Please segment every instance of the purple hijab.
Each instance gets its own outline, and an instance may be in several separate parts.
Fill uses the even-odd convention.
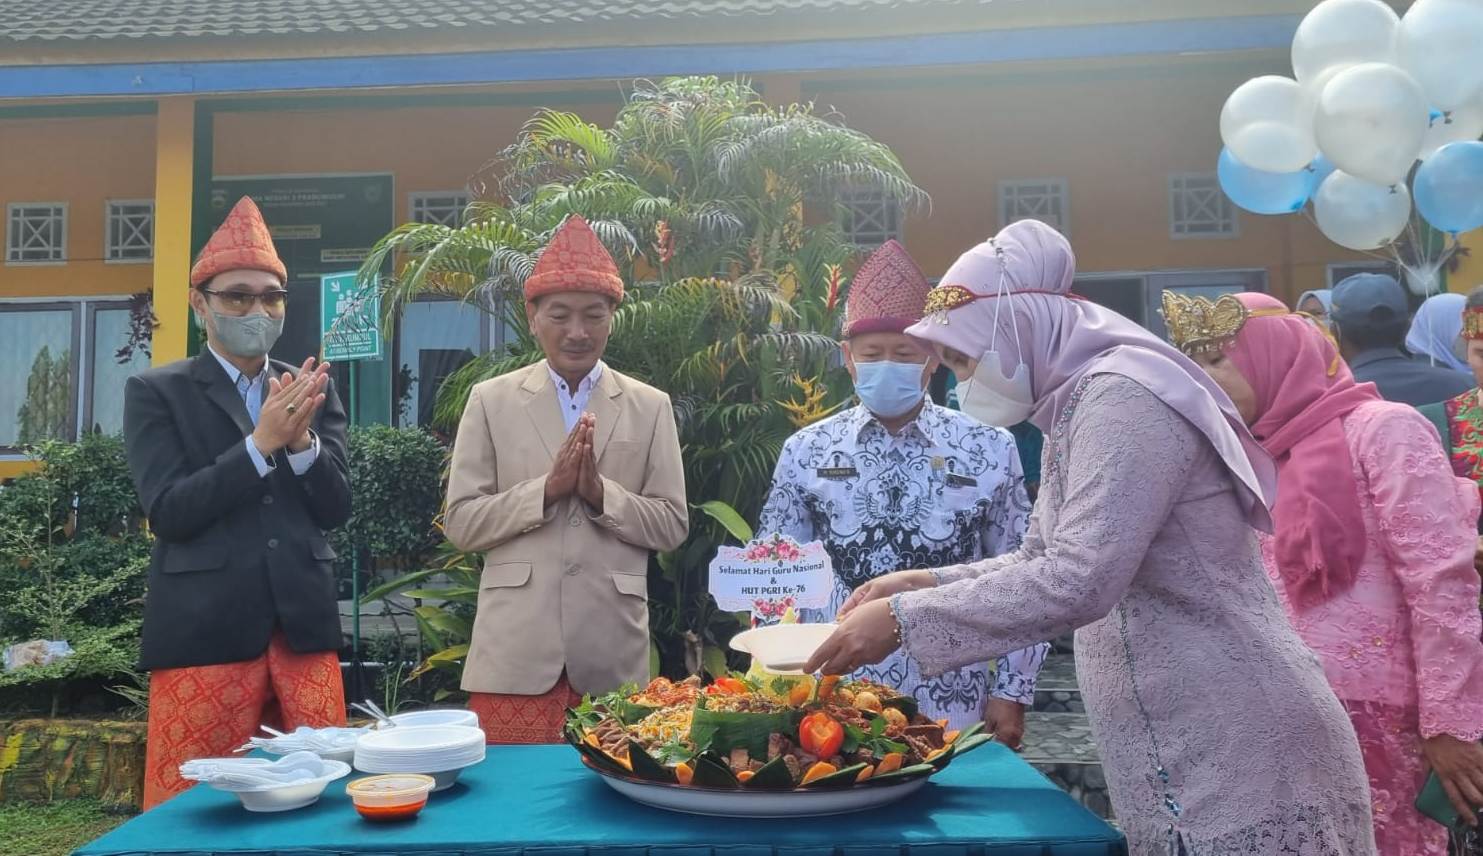
[[[1202,431],[1235,479],[1250,523],[1261,531],[1272,531],[1269,507],[1275,496],[1276,472],[1272,460],[1251,435],[1227,395],[1190,358],[1115,312],[1085,300],[1070,299],[1076,264],[1071,247],[1062,235],[1039,221],[1025,220],[1007,226],[992,240],[968,250],[946,273],[937,287],[961,286],[981,298],[950,311],[945,319],[931,316],[906,330],[910,335],[978,358],[987,351],[994,331],[996,293],[1002,276],[1010,295],[999,309],[999,328],[995,343],[1003,358],[1006,377],[1015,371],[1016,331],[1024,349],[1036,405],[1029,420],[1048,435],[1082,379],[1094,373],[1120,374],[1143,386]]]

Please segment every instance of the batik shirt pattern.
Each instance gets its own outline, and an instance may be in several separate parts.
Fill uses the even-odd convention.
[[[928,403],[915,421],[893,436],[864,408],[858,406],[799,431],[785,443],[758,527],[759,538],[781,533],[803,543],[820,540],[831,557],[836,583],[829,611],[805,611],[803,620],[830,620],[851,592],[869,579],[903,569],[934,568],[977,561],[1015,549],[1024,535],[1030,511],[1013,437],[1005,430],[984,425],[965,415]],[[988,695],[1027,704],[1033,701],[1035,680],[1050,646],[1043,644],[1001,657],[993,676],[985,663],[932,678],[923,678],[915,662],[899,651],[880,664],[861,669],[856,675],[883,683],[915,696],[924,712],[933,719],[947,718],[955,729],[979,720]]]

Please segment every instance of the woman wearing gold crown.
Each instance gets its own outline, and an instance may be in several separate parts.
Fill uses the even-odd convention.
[[[1357,384],[1329,338],[1309,321],[1266,294],[1244,294],[1213,301],[1165,294],[1165,314],[1173,341],[1201,364],[1225,389],[1279,468],[1274,537],[1262,539],[1267,569],[1300,634],[1322,660],[1330,682],[1354,723],[1370,778],[1378,850],[1386,856],[1443,856],[1447,851],[1446,829],[1424,818],[1412,805],[1425,780],[1424,760],[1435,769],[1460,813],[1470,816],[1483,799],[1483,650],[1477,606],[1480,586],[1473,564],[1479,497],[1473,483],[1453,476],[1427,421],[1412,408],[1382,400],[1372,384]]]
[[[1483,490],[1483,388],[1475,388],[1449,400],[1421,407],[1419,412],[1431,419],[1440,434],[1455,474],[1474,482]],[[1483,387],[1483,286],[1479,286],[1466,297],[1461,319],[1461,336],[1466,346],[1466,361],[1478,384]],[[1479,532],[1483,534],[1483,516],[1479,516]],[[1483,555],[1483,541],[1478,552]],[[1483,561],[1478,566],[1483,570]]]
[[[902,647],[927,672],[945,671],[1075,629],[1078,674],[1117,817],[1135,856],[1350,855],[1375,853],[1365,773],[1353,729],[1315,659],[1289,624],[1262,567],[1253,527],[1266,527],[1275,476],[1271,460],[1252,439],[1225,394],[1188,358],[1114,312],[1073,297],[1074,258],[1066,239],[1043,224],[1025,220],[960,257],[928,300],[928,318],[908,331],[931,344],[960,379],[963,409],[997,425],[1032,420],[1046,434],[1041,493],[1021,549],[996,559],[932,571],[903,571],[865,583],[845,605],[839,629],[808,666],[842,674]]]

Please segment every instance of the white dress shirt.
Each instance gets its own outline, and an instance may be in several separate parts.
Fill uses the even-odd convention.
[[[570,433],[580,416],[586,411],[591,395],[605,368],[604,363],[599,360],[593,368],[581,381],[575,391],[571,390],[567,382],[547,363],[548,372],[556,389],[560,408],[566,430]]]
[[[226,372],[229,379],[242,397],[253,426],[258,424],[268,378],[267,361],[257,376],[249,379],[234,365],[218,353],[208,343],[207,348]],[[307,450],[286,455],[294,475],[303,475],[316,462],[319,449],[319,442],[316,434],[310,429],[311,445]],[[261,478],[275,470],[275,465],[259,451],[250,436],[245,439],[246,449]]]

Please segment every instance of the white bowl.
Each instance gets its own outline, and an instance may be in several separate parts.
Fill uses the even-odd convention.
[[[767,670],[779,674],[802,674],[801,667],[838,627],[835,623],[821,624],[781,624],[758,627],[742,632],[731,638],[730,647],[741,652],[748,653]]]
[[[461,709],[430,709],[392,715],[390,718],[396,727],[452,725],[479,727],[478,715],[472,711]],[[386,727],[378,723],[376,727],[380,729]]]
[[[432,776],[435,782],[432,792],[439,792],[447,789],[453,786],[459,777],[463,768],[458,768],[453,770],[439,771],[428,774]]]
[[[315,803],[329,783],[347,776],[351,771],[350,765],[341,761],[324,760],[326,770],[324,774],[313,779],[275,787],[261,787],[249,789],[238,789],[213,785],[216,789],[236,794],[246,810],[261,813],[281,812],[301,808]]]

